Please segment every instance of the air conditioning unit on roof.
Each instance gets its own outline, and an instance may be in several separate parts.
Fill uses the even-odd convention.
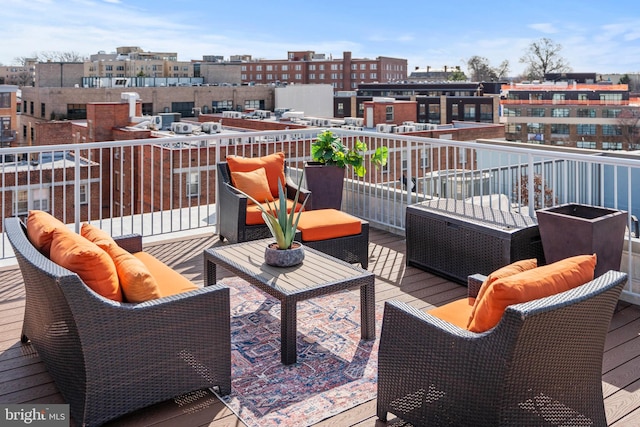
[[[192,129],[192,124],[188,123],[178,122],[173,122],[171,125],[171,131],[178,134],[187,134],[192,133],[193,127]]]

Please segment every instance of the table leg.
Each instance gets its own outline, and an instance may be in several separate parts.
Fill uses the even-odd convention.
[[[287,365],[296,363],[297,359],[297,347],[296,343],[297,327],[297,318],[296,301],[285,300],[281,301],[281,359],[283,364]]]
[[[205,286],[210,286],[215,284],[216,282],[217,267],[215,263],[210,260],[205,260],[206,274],[206,279]]]
[[[373,280],[370,284],[363,285],[360,287],[361,301],[361,338],[367,340],[375,339],[375,288]]]

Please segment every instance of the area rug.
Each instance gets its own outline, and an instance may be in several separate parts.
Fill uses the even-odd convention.
[[[252,287],[246,282],[237,278],[226,278],[221,282],[231,289],[232,392],[220,399],[248,426],[304,426],[313,424],[375,398],[376,393],[378,340],[360,340],[360,298],[358,290],[340,292],[298,303],[297,328],[297,364],[285,366],[281,363],[280,340],[280,304],[278,300]],[[379,338],[383,311],[382,306],[376,305],[376,334]]]

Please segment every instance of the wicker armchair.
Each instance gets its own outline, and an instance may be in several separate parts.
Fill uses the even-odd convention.
[[[399,302],[386,302],[379,350],[377,412],[379,419],[386,421],[388,411],[414,425],[484,426],[557,425],[606,425],[601,380],[603,349],[608,327],[620,293],[627,279],[625,273],[610,271],[590,282],[554,296],[508,307],[497,327],[484,333],[478,334],[464,330]],[[470,294],[474,296],[483,277],[476,277],[471,281]]]
[[[194,390],[217,388],[222,395],[230,393],[231,359],[229,288],[216,285],[138,304],[114,302],[95,293],[83,283],[79,276],[50,261],[29,242],[23,222],[17,218],[7,218],[4,229],[14,250],[23,276],[26,294],[25,313],[21,341],[32,343],[70,409],[72,417],[78,425],[98,425],[132,411]],[[132,252],[142,250],[141,236],[127,236],[115,239],[119,245]]]
[[[246,221],[247,197],[236,190],[231,183],[231,174],[227,162],[219,162],[217,165],[217,175],[218,189],[219,193],[217,198],[219,206],[219,233],[220,240],[227,239],[229,242],[234,243],[247,241],[270,237],[271,234],[266,224],[247,225]],[[284,189],[288,199],[295,199],[297,188],[296,184],[288,181]],[[307,189],[300,188],[299,202],[302,203],[310,193]]]

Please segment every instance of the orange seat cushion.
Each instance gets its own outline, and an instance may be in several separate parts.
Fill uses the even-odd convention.
[[[50,255],[52,261],[77,274],[87,286],[97,293],[112,300],[121,302],[123,299],[114,262],[108,254],[94,243],[77,234],[67,230],[56,229],[53,233]]]
[[[467,325],[473,306],[475,302],[475,298],[463,298],[433,309],[429,310],[428,313],[445,321],[466,330]]]
[[[580,255],[564,259],[551,264],[524,271],[513,275],[495,280],[487,289],[482,298],[478,298],[475,315],[469,324],[469,330],[473,332],[485,332],[498,324],[507,306],[514,304],[522,303],[549,296],[572,289],[589,281],[593,280],[596,261],[596,254],[591,255]]]
[[[47,257],[50,257],[50,251],[54,230],[59,229],[73,232],[65,226],[65,224],[47,212],[39,210],[30,210],[28,214],[26,223],[27,235],[31,243],[42,253]]]
[[[120,247],[109,234],[95,226],[87,223],[83,223],[81,229],[81,235],[96,244],[110,256],[115,265],[119,282],[123,295],[123,300],[133,303],[139,303],[161,297],[157,282],[147,267],[138,259],[126,250]]]
[[[151,254],[144,252],[137,252],[132,255],[142,262],[156,280],[159,292],[159,297],[165,297],[197,289],[199,288],[186,278],[157,259]]]
[[[274,200],[270,190],[265,169],[261,166],[260,168],[247,172],[232,172],[231,174],[235,187],[239,190],[245,193],[260,203]],[[253,200],[248,199],[248,204],[254,204]]]
[[[478,304],[483,298],[485,293],[496,280],[501,278],[508,277],[521,272],[532,269],[537,267],[537,259],[533,258],[533,259],[520,260],[498,269],[491,273],[485,280],[481,286],[476,297],[476,302],[465,326],[467,328],[470,326],[476,311]]]
[[[317,210],[304,211],[301,215],[297,228],[301,231],[303,241],[318,241],[347,236],[360,234],[362,229],[362,223],[360,219],[351,215],[335,209],[321,209]]]
[[[262,217],[262,212],[258,205],[253,204],[247,206],[246,215],[246,225],[256,225],[265,223]],[[269,207],[273,207],[274,202],[279,207],[279,199],[275,198],[273,202],[269,203],[262,203],[261,205],[269,210],[273,210]],[[290,213],[293,208],[294,204],[294,200],[287,199],[287,212]],[[302,208],[302,204],[298,203],[295,209],[296,212]]]
[[[248,158],[237,156],[227,156],[226,160],[231,174],[232,183],[234,187],[238,187],[233,177],[233,172],[249,172],[259,168],[264,168],[266,173],[270,191],[273,197],[278,197],[278,180],[280,180],[283,188],[286,184],[284,167],[285,157],[283,151],[265,156],[253,158]]]

